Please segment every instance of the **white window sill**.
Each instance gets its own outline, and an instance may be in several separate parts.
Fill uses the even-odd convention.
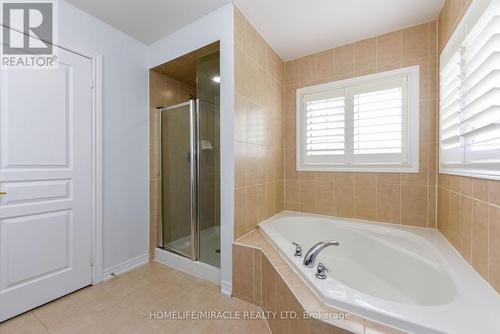
[[[479,168],[467,167],[466,168],[462,167],[441,166],[439,169],[439,174],[446,174],[451,175],[468,177],[484,179],[493,180],[500,180],[500,164],[496,164],[498,169],[499,170],[487,170]]]
[[[386,165],[382,166],[366,165],[342,165],[337,166],[330,164],[326,165],[316,164],[305,165],[297,166],[297,171],[329,172],[357,172],[380,173],[419,173],[419,166],[394,166]]]

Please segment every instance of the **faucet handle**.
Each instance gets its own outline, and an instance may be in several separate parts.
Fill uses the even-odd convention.
[[[315,273],[316,278],[321,279],[326,279],[326,273],[328,270],[324,264],[323,263],[319,263],[317,267],[316,274]]]
[[[295,257],[299,257],[299,258],[303,256],[302,253],[302,249],[301,245],[297,244],[299,243],[293,242],[291,243],[296,246],[294,254]]]

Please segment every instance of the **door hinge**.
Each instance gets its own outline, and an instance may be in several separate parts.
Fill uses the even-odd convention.
[[[90,262],[92,268],[94,265],[94,258],[93,255],[90,259]]]
[[[90,80],[90,88],[94,88],[94,81],[91,77],[89,80]]]

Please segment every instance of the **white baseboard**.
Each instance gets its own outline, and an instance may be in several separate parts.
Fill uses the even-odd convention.
[[[221,281],[221,294],[225,296],[230,298],[232,295],[232,287],[231,283],[225,281]]]
[[[220,269],[204,263],[199,261],[194,261],[173,253],[160,248],[155,248],[155,256],[154,260],[160,263],[174,268],[199,278],[212,282],[216,284],[220,284]]]
[[[111,278],[115,275],[119,275],[146,264],[149,262],[149,254],[145,254],[121,263],[104,270],[103,271],[103,281],[109,280]]]

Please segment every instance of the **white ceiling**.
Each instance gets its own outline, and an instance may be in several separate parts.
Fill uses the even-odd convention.
[[[281,57],[286,61],[319,51],[331,48],[429,21],[436,18],[445,0],[235,0],[236,4],[256,29]]]
[[[83,10],[144,43],[148,45],[170,34],[231,1],[232,0],[65,0],[69,3]]]
[[[235,0],[236,4],[264,38],[285,61],[316,52],[429,21],[436,18],[445,0]],[[65,0],[146,44],[150,44],[175,31],[231,1],[232,0]]]

